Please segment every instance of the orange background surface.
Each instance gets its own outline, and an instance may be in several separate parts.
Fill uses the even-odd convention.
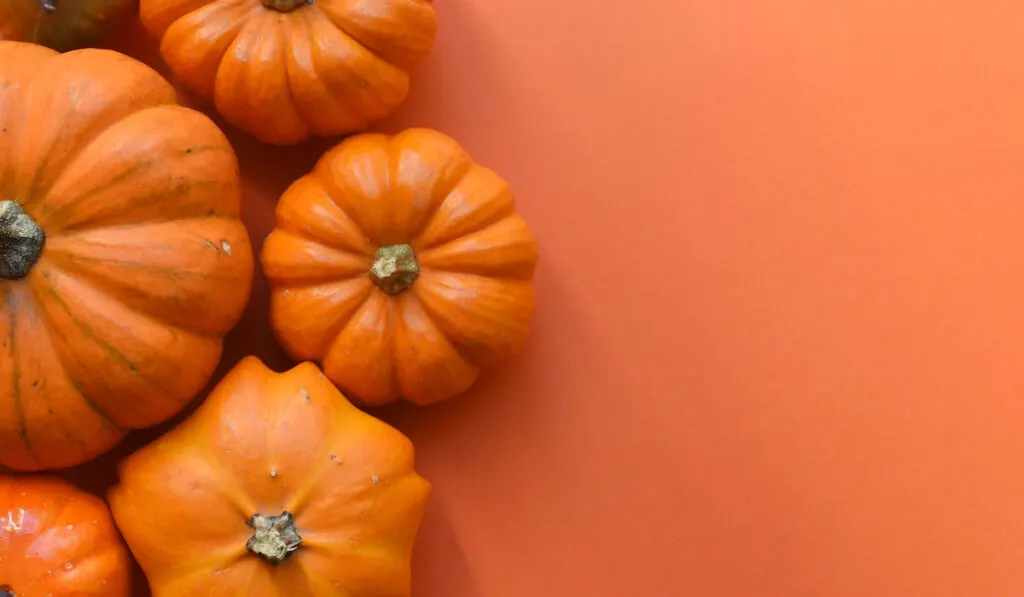
[[[435,127],[461,140],[475,158],[508,178],[542,246],[535,333],[526,353],[458,400],[435,408],[393,407],[377,413],[414,438],[421,471],[436,486],[415,559],[415,597],[920,597],[1020,597],[1024,592],[1024,58],[1024,8],[1019,1],[656,0],[627,2],[580,0],[436,0],[442,27],[435,52],[417,76],[409,104],[378,130],[395,131],[410,125]],[[231,131],[246,180],[246,219],[257,244],[269,232],[274,202],[290,181],[308,171],[327,143],[271,150]],[[280,370],[289,366],[266,326],[266,286],[260,281],[244,323],[231,337],[225,367],[254,352]],[[112,462],[154,434],[133,435],[119,452],[67,474],[99,491],[113,481]],[[153,44],[138,30],[113,44],[157,65]]]

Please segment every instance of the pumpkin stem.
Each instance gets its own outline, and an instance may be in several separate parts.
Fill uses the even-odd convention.
[[[254,535],[249,540],[246,545],[247,550],[262,557],[272,564],[279,564],[300,548],[302,541],[295,528],[293,515],[287,511],[278,516],[272,516],[266,517],[259,514],[254,515],[247,524],[255,530]]]
[[[380,247],[377,251],[370,272],[370,277],[379,288],[389,294],[395,295],[410,287],[419,274],[420,270],[414,249],[408,244],[397,244]]]
[[[55,4],[56,0],[36,0],[40,7],[44,12],[55,12],[57,8]],[[4,593],[0,593],[0,597],[4,597]]]
[[[2,200],[0,204],[0,280],[18,280],[26,277],[38,260],[45,243],[45,233],[32,218],[21,207],[15,200]]]
[[[286,13],[293,11],[305,5],[312,5],[315,0],[261,0],[264,7]]]

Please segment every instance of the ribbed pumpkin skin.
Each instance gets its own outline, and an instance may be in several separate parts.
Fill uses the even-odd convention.
[[[126,597],[130,595],[128,553],[115,528],[109,510],[101,500],[51,476],[27,476],[13,477],[0,475],[0,595],[7,591],[17,597]]]
[[[281,198],[276,211],[277,225],[262,247],[262,264],[271,286],[271,323],[278,339],[294,359],[321,361],[326,374],[350,396],[368,405],[385,404],[401,397],[423,405],[450,398],[469,389],[481,372],[520,350],[527,338],[535,305],[532,277],[538,260],[537,246],[525,221],[518,215],[507,183],[492,171],[477,165],[453,139],[434,131],[414,128],[392,137],[372,133],[351,137],[324,155],[313,173],[295,182]],[[405,290],[391,295],[375,285],[369,274],[380,247],[405,243],[418,255],[419,275]]]
[[[239,363],[186,422],[125,460],[120,467],[120,484],[110,491],[109,499],[117,524],[149,580],[154,597],[200,596],[219,597],[409,597],[411,588],[411,556],[431,486],[414,471],[414,446],[398,431],[352,406],[311,362],[279,375],[269,370],[254,356]],[[303,544],[276,566],[246,548],[255,531],[246,524],[256,515],[277,516],[290,512]]]
[[[227,121],[267,143],[283,145],[296,143],[312,136],[334,136],[359,131],[393,112],[405,99],[409,89],[409,71],[422,61],[434,43],[438,21],[430,0],[317,0],[307,3],[294,0],[278,0],[278,5],[296,5],[288,13],[264,6],[262,0],[141,0],[141,20],[150,32],[161,39],[161,54],[176,77],[190,90],[212,101]]]
[[[115,26],[122,25],[137,6],[137,0],[50,0],[56,8],[51,12],[43,11],[43,0],[1,0],[0,5],[0,40],[32,42],[61,51],[66,51],[84,47],[96,41]]]
[[[19,470],[51,469],[82,463],[111,448],[128,430],[156,425],[179,411],[205,386],[219,361],[224,336],[237,322],[249,298],[253,271],[252,249],[240,217],[240,189],[236,157],[224,136],[207,117],[176,105],[174,89],[151,69],[119,53],[85,49],[61,55],[39,46],[0,41],[0,200],[16,201],[48,235],[41,257],[25,279],[0,280],[0,464]]]

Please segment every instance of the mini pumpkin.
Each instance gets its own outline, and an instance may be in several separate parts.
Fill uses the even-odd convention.
[[[271,324],[279,340],[294,359],[321,361],[328,376],[355,399],[374,406],[403,397],[423,405],[464,393],[483,371],[518,351],[526,340],[535,304],[532,278],[538,259],[536,243],[525,221],[516,213],[515,202],[506,182],[492,171],[474,163],[456,141],[436,131],[415,128],[392,137],[370,133],[350,138],[325,154],[312,173],[295,182],[282,197],[276,211],[277,224],[262,249],[263,268],[271,286]]]
[[[141,18],[148,30],[161,39],[161,53],[173,73],[188,89],[213,102],[227,121],[267,143],[292,144],[313,136],[334,136],[358,131],[393,112],[408,96],[410,71],[421,62],[434,43],[438,21],[430,0],[141,0]]]
[[[32,42],[63,51],[81,48],[96,41],[115,26],[122,24],[137,6],[137,0],[3,0],[0,10],[0,40]]]
[[[15,477],[0,475],[0,597],[35,597],[68,596],[124,597],[130,595],[128,554],[116,530],[106,505],[96,497],[81,491],[61,480],[47,476]]]
[[[235,155],[224,136],[207,117],[176,105],[174,89],[146,65],[111,51],[82,50],[60,55],[38,45],[0,41],[0,463],[18,470],[52,469],[81,463],[109,449],[129,430],[159,424],[183,408],[208,382],[220,358],[224,334],[237,323],[249,297],[254,263],[247,233],[240,219],[240,185]]]
[[[120,467],[120,482],[108,495],[117,524],[149,580],[154,596],[201,595],[244,597],[261,595],[409,597],[411,588],[411,554],[431,486],[415,472],[413,446],[403,434],[352,406],[312,363],[305,363],[281,375],[270,371],[254,356],[239,363],[186,422],[125,460]]]

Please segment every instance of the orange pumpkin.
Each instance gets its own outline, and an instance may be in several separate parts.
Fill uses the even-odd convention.
[[[213,102],[228,122],[270,144],[291,144],[313,136],[333,136],[358,131],[393,112],[408,95],[410,70],[420,63],[433,45],[438,21],[430,0],[141,0],[141,19],[151,33],[161,38],[161,53],[173,73],[187,88]]]
[[[464,393],[482,372],[520,349],[526,338],[534,309],[533,275],[539,255],[527,223],[515,212],[514,200],[505,181],[490,170],[475,164],[454,140],[431,130],[413,129],[392,137],[370,134],[350,138],[323,156],[313,173],[298,180],[283,196],[276,210],[277,225],[263,247],[262,263],[272,288],[271,324],[281,343],[296,360],[322,361],[326,374],[345,391],[365,404],[386,404],[402,396],[423,405]]]
[[[250,241],[240,218],[240,187],[236,158],[226,139],[206,116],[175,105],[175,90],[147,66],[108,50],[82,50],[60,55],[39,45],[0,41],[0,464],[25,471],[79,464],[109,449],[129,430],[161,423],[183,408],[208,382],[220,358],[223,335],[236,324],[250,295],[253,265]]]
[[[120,468],[120,484],[110,491],[109,500],[117,523],[147,577],[155,596],[206,595],[221,597],[271,596],[311,597],[340,595],[386,597],[407,597],[410,593],[410,563],[413,546],[431,486],[413,470],[413,446],[401,433],[352,406],[311,362],[283,374],[273,373],[254,357],[246,358],[229,374],[191,418],[165,436],[126,459]]]
[[[137,0],[3,0],[0,9],[0,40],[23,41],[40,44],[62,51],[80,48],[98,40],[103,33],[124,22],[137,6]]]
[[[16,477],[0,476],[0,597],[100,596],[105,597],[126,597],[130,595],[128,554],[115,528],[108,509],[101,500],[53,477],[43,476]]]

